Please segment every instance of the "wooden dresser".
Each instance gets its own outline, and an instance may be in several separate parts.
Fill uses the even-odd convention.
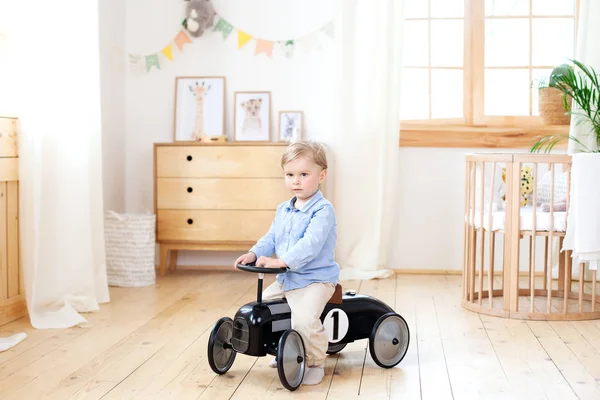
[[[16,119],[0,117],[0,325],[6,324],[27,314],[27,310],[23,287],[23,281],[20,271],[19,236],[19,205],[18,158],[18,151]]]
[[[227,250],[246,251],[267,232],[274,217],[277,204],[291,197],[285,186],[280,161],[286,145],[275,143],[261,144],[233,142],[229,143],[155,143],[154,148],[154,207],[157,218],[156,237],[160,247],[160,274],[165,275],[169,263],[169,270],[175,270],[178,250]]]

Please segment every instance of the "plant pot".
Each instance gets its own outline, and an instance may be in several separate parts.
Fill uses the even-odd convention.
[[[570,125],[570,116],[564,108],[563,99],[563,93],[557,89],[553,88],[539,88],[539,113],[545,125]],[[571,107],[572,99],[568,96],[567,101],[570,109]]]

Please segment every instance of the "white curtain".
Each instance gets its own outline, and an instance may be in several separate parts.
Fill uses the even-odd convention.
[[[383,278],[391,275],[395,266],[389,264],[389,257],[394,241],[398,217],[397,208],[399,155],[400,83],[402,44],[403,0],[343,0],[338,2],[338,12],[335,23],[335,32],[334,109],[333,135],[331,147],[334,163],[333,198],[338,224],[338,242],[336,258],[342,269],[341,279],[360,279]]]
[[[598,47],[598,39],[600,36],[600,1],[596,0],[580,0],[580,4],[577,39],[577,46],[575,56],[575,60],[579,61],[586,65],[594,68],[600,74],[600,51]],[[577,118],[571,118],[570,134],[576,137],[591,150],[595,150],[597,147],[594,133],[590,133],[591,126],[587,122],[576,126]],[[569,140],[568,153],[572,154],[582,151],[586,151],[574,141]],[[573,101],[573,109],[576,110],[576,106]]]
[[[11,3],[11,20],[16,23],[10,28],[8,40],[18,88],[16,109],[19,120],[20,173],[20,231],[22,264],[28,310],[32,325],[38,329],[62,328],[85,325],[86,319],[79,312],[99,311],[99,304],[109,301],[104,252],[101,158],[100,81],[99,75],[98,0],[58,0],[54,1],[16,1]]]

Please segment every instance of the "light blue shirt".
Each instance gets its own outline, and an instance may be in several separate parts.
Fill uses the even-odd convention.
[[[278,205],[275,217],[267,234],[263,237],[250,249],[258,258],[262,256],[270,257],[275,253],[279,259],[283,260],[288,266],[288,271],[277,275],[277,281],[283,284],[283,289],[287,291],[304,287],[315,282],[328,282],[338,284],[340,268],[334,259],[334,253],[337,237],[337,223],[333,206],[322,194],[320,190],[299,208],[295,208],[295,197]]]

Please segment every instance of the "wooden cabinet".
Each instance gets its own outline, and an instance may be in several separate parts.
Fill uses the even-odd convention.
[[[178,250],[229,250],[246,251],[261,237],[266,233],[274,217],[277,205],[291,197],[285,186],[281,163],[281,157],[285,149],[285,144],[211,143],[176,143],[154,144],[154,204],[157,221],[156,235],[160,248],[160,274],[165,275],[168,261],[170,271],[175,269]]]
[[[20,269],[19,230],[19,205],[18,156],[16,119],[0,117],[0,325],[10,322],[27,314],[27,310],[23,287],[23,281]]]

